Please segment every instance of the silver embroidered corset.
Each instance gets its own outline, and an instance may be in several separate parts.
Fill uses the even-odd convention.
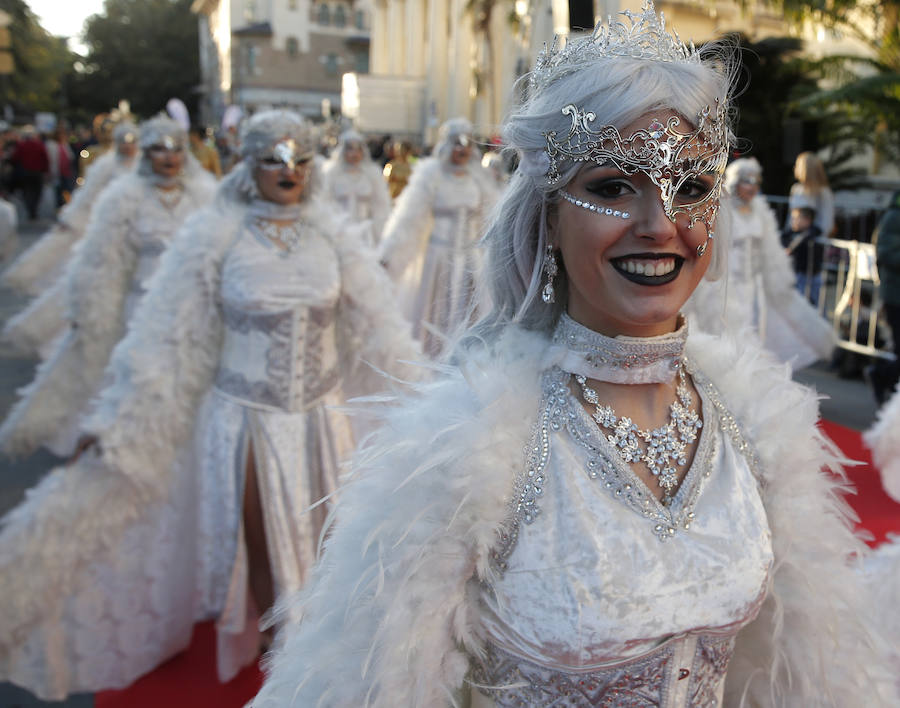
[[[475,661],[470,677],[473,686],[492,699],[497,708],[684,708],[717,708],[721,703],[727,666],[733,652],[735,634],[720,635],[691,635],[674,638],[641,657],[600,667],[591,667],[581,671],[562,671],[540,666],[489,644],[483,659]]]
[[[221,359],[214,386],[221,392],[249,406],[291,412],[300,412],[315,404],[340,383],[336,343],[335,318],[336,308],[332,305],[321,307],[298,306],[280,311],[251,312],[243,310],[226,301],[223,305],[225,331]]]

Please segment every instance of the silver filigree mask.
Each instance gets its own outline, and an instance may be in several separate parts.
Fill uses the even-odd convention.
[[[314,156],[308,146],[298,144],[293,138],[286,138],[277,142],[268,153],[257,158],[256,162],[261,169],[268,170],[279,170],[285,167],[293,170],[309,161]]]
[[[690,227],[699,221],[703,221],[711,237],[714,228],[728,155],[728,131],[723,106],[717,103],[714,114],[708,107],[697,116],[696,127],[691,130],[681,129],[682,119],[672,115],[664,123],[654,118],[647,128],[638,130],[624,138],[615,126],[591,127],[596,115],[569,103],[561,111],[573,122],[567,135],[559,140],[555,130],[544,134],[547,141],[546,153],[549,160],[547,178],[551,185],[558,181],[560,163],[567,160],[613,166],[628,176],[642,171],[659,189],[664,211],[673,224],[680,213],[686,215]],[[699,182],[708,185],[711,176],[713,183],[694,202],[682,191]],[[609,210],[598,209],[598,214]]]

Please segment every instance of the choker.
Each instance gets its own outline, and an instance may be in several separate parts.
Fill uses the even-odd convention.
[[[302,207],[302,203],[284,205],[262,199],[253,199],[248,206],[248,214],[253,219],[259,219],[277,221],[294,221],[300,218]]]
[[[183,188],[183,174],[180,174],[174,177],[167,177],[153,173],[149,176],[149,180],[152,185],[161,189],[165,189],[174,187]]]
[[[680,318],[678,329],[673,333],[652,337],[630,337],[622,335],[612,338],[593,331],[575,321],[564,312],[558,321],[552,339],[557,366],[567,372],[607,383],[628,384],[672,383],[680,365],[689,328],[684,318]]]

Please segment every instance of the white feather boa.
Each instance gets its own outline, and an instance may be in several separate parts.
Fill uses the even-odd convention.
[[[883,488],[896,501],[900,502],[900,389],[897,389],[885,405],[878,410],[876,422],[864,435],[865,442],[872,451],[874,464],[880,470]]]
[[[72,423],[96,393],[113,348],[125,332],[125,303],[138,255],[128,237],[137,206],[146,198],[147,181],[133,172],[113,182],[100,196],[94,209],[84,238],[64,273],[68,312],[67,319],[73,326],[56,344],[56,348],[38,368],[34,381],[20,391],[21,398],[14,406],[0,429],[0,448],[9,455],[28,455]],[[183,198],[198,208],[211,201],[215,182],[207,175],[186,180]]]
[[[523,467],[525,446],[540,406],[539,374],[548,340],[510,329],[491,354],[472,355],[460,368],[447,367],[443,381],[422,385],[405,405],[386,414],[383,428],[362,447],[335,511],[336,522],[307,590],[281,610],[303,619],[278,639],[281,646],[269,659],[268,678],[253,708],[372,706],[380,708],[461,705],[470,654],[480,653],[478,606],[472,595],[472,579],[491,580],[490,551],[507,516],[515,476]],[[840,471],[835,452],[816,429],[817,403],[814,393],[790,381],[788,370],[754,347],[697,334],[689,339],[689,357],[713,383],[755,447],[762,464],[763,488],[776,557],[768,597],[758,618],[740,633],[727,681],[726,705],[859,707],[862,689],[866,706],[879,703],[864,691],[881,658],[871,648],[869,629],[858,616],[864,599],[848,558],[865,550],[850,529],[848,508],[838,494],[841,486],[825,469]]]

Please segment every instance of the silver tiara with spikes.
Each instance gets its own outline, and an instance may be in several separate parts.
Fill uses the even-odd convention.
[[[559,38],[555,37],[550,46],[545,45],[537,58],[530,76],[530,85],[533,92],[541,89],[567,70],[575,70],[591,60],[613,57],[626,57],[659,61],[701,63],[700,54],[692,44],[683,43],[676,32],[668,33],[662,11],[657,15],[652,0],[647,0],[639,14],[627,10],[622,12],[628,22],[614,22],[609,17],[606,24],[598,22],[590,36],[569,41],[564,48],[559,48]]]

